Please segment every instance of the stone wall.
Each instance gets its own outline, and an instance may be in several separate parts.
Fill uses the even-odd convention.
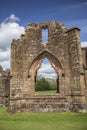
[[[87,99],[87,47],[83,48],[82,47],[82,52],[83,62],[84,72],[85,84],[85,94]]]
[[[10,71],[9,70],[5,71],[4,71],[2,67],[0,65],[0,106],[7,106],[9,101],[10,91]]]

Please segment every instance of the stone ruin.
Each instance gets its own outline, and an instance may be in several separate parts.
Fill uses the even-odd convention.
[[[16,40],[13,40],[11,46],[11,60],[10,81],[10,87],[8,87],[8,89],[10,88],[8,111],[12,113],[24,111],[37,111],[46,112],[59,111],[57,112],[64,111],[77,111],[77,112],[81,111],[86,110],[86,105],[85,101],[87,94],[87,48],[82,48],[81,50],[80,35],[80,29],[76,27],[71,28],[69,29],[64,26],[64,24],[58,22],[52,21],[54,22],[33,23],[28,25],[27,27],[24,35],[21,35],[20,39]],[[58,75],[59,89],[56,94],[45,94],[39,95],[41,94],[35,94],[35,80],[38,69],[39,69],[44,58],[48,58],[52,66]],[[42,37],[42,30],[47,28],[48,32],[48,40],[44,43],[43,44]],[[2,91],[2,84],[0,84],[0,91]]]

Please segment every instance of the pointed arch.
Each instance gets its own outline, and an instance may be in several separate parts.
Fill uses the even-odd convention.
[[[28,76],[32,68],[33,70],[33,67],[36,72],[40,67],[43,59],[46,58],[49,60],[52,66],[57,73],[61,70],[62,70],[62,65],[59,59],[51,52],[47,50],[44,50],[40,52],[33,60],[31,64],[28,69]]]

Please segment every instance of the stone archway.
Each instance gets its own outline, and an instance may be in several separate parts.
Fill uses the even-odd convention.
[[[35,87],[33,86],[35,86],[35,82],[33,81],[35,81],[35,77],[38,70],[41,66],[42,61],[45,57],[46,58],[50,61],[51,65],[54,69],[57,74],[58,74],[59,78],[59,80],[57,80],[58,84],[59,84],[60,94],[62,93],[61,88],[61,87],[63,83],[62,78],[62,74],[63,70],[62,66],[60,62],[56,57],[55,55],[50,52],[46,50],[44,50],[38,54],[34,59],[29,67],[28,73],[28,77],[31,78],[32,78],[32,86],[34,91]],[[57,92],[59,91],[58,89]]]

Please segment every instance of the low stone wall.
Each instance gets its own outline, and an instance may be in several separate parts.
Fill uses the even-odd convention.
[[[79,103],[72,103],[68,102],[66,97],[58,95],[59,94],[51,95],[39,95],[37,94],[29,98],[13,99],[10,100],[10,106],[8,108],[8,112],[14,113],[18,112],[27,111],[42,112],[58,112],[73,111],[81,111],[81,109],[83,110],[84,105]]]
[[[14,112],[29,111],[43,112],[47,112],[50,111],[48,112],[57,111],[68,111],[67,106],[67,101],[65,97],[61,97],[58,95],[35,95],[29,98],[21,99],[23,98],[19,99],[11,99],[10,101],[10,105],[8,109],[8,111],[13,112],[14,114]]]

